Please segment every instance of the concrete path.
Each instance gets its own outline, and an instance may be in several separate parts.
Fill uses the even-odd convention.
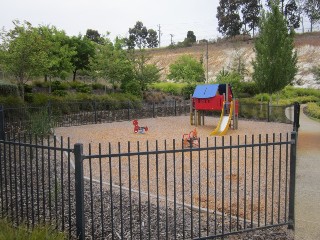
[[[312,120],[303,113],[303,106],[301,106],[300,119],[300,125],[298,137],[296,180],[295,214],[295,240],[320,240],[320,123]]]

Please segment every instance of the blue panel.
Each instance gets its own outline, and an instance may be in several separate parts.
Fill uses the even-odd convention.
[[[211,98],[215,96],[216,96],[217,91],[219,86],[219,84],[210,84],[205,85],[200,85],[196,86],[196,88],[193,95],[193,98]]]

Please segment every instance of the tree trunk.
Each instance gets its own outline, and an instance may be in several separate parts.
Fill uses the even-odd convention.
[[[20,96],[23,100],[24,101],[25,92],[24,89],[23,79],[20,79],[19,82],[18,87],[20,95]]]
[[[78,71],[74,70],[73,73],[73,79],[74,83],[76,79],[76,72]]]

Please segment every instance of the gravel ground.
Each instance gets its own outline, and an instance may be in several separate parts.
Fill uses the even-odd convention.
[[[168,142],[175,138],[179,142],[184,134],[187,134],[195,128],[195,126],[191,126],[190,123],[189,116],[179,116],[175,117],[162,117],[139,120],[139,126],[147,126],[149,130],[144,134],[135,134],[133,130],[134,128],[132,121],[117,122],[109,123],[87,125],[55,128],[55,134],[58,136],[70,137],[72,143],[83,143],[85,151],[90,143],[96,146],[98,143],[102,143],[102,148],[107,147],[109,142],[113,144],[122,143],[122,145],[126,145],[128,141],[133,143],[139,141],[142,143],[148,141],[153,144],[156,139],[160,143],[167,139]],[[230,136],[234,137],[247,135],[248,136],[261,134],[262,135],[276,133],[286,133],[292,131],[292,125],[279,123],[239,120],[239,126],[237,130],[229,129],[226,135],[226,138]],[[203,142],[208,136],[211,140],[210,134],[218,124],[219,118],[213,117],[205,117],[205,125],[196,127],[199,136]]]
[[[122,157],[121,160],[113,158],[105,159],[91,159],[84,165],[85,175],[97,181],[92,184],[86,180],[86,214],[89,222],[87,231],[90,235],[101,236],[101,227],[98,223],[100,213],[97,209],[104,207],[103,212],[111,213],[112,207],[114,216],[106,215],[100,219],[105,219],[108,227],[104,232],[105,236],[111,237],[110,221],[113,217],[114,236],[121,236],[121,222],[124,227],[122,231],[124,239],[128,237],[130,233],[129,227],[132,223],[134,236],[139,233],[141,227],[143,236],[147,236],[149,227],[153,230],[151,234],[156,236],[158,229],[161,238],[165,237],[164,233],[168,232],[169,240],[174,232],[173,224],[176,223],[176,235],[178,239],[183,238],[183,226],[186,239],[191,238],[191,234],[195,237],[200,235],[213,234],[216,229],[222,229],[222,223],[226,232],[232,231],[243,228],[243,218],[247,220],[246,227],[250,227],[251,218],[254,224],[258,216],[268,223],[277,222],[277,215],[270,212],[271,206],[275,214],[279,209],[283,212],[283,195],[279,197],[276,193],[286,190],[281,183],[275,191],[271,191],[271,178],[276,182],[283,182],[285,174],[275,175],[284,166],[284,162],[276,164],[262,160],[261,169],[272,169],[266,175],[261,170],[259,175],[252,175],[249,169],[258,170],[258,164],[251,165],[251,159],[260,154],[261,160],[266,158],[265,151],[274,156],[282,156],[286,151],[276,147],[267,149],[240,149],[240,153],[228,150],[224,156],[225,162],[215,161],[215,171],[207,160],[213,158],[214,152],[195,152],[192,157],[190,153],[173,155],[167,154],[150,155],[149,157]],[[179,148],[183,134],[188,133],[195,128],[189,124],[189,117],[181,117],[165,117],[139,120],[139,126],[148,126],[149,131],[144,134],[134,134],[132,122],[119,122],[54,129],[56,136],[70,137],[71,144],[79,142],[84,144],[84,154],[127,152],[128,148],[132,152]],[[261,133],[261,142],[279,140],[279,134],[282,133],[282,140],[286,139],[285,133],[292,131],[292,126],[287,124],[246,121],[239,121],[239,130],[229,130],[225,138],[219,137],[215,138],[208,136],[220,119],[212,117],[205,117],[206,126],[197,126],[198,136],[201,142],[200,146],[212,145],[220,146],[223,140],[223,145],[249,143],[258,141]],[[228,237],[232,239],[293,239],[284,227],[242,234]],[[113,192],[113,207],[110,206],[110,188],[108,184],[110,177],[108,165],[112,168]],[[184,221],[181,217],[183,213],[182,205],[177,204],[175,209],[172,200],[175,196],[178,203],[185,202]],[[233,217],[238,209],[233,206],[238,203],[240,206],[238,214],[241,224],[237,223]],[[221,212],[225,212],[223,223],[219,214],[206,214],[206,212]],[[205,209],[204,212],[185,211],[192,207]],[[210,172],[216,181],[208,181],[204,176]],[[261,192],[266,193],[267,197],[259,192],[251,190],[253,185],[254,190],[260,186]],[[205,193],[208,189],[210,195],[217,198],[206,198]],[[240,193],[237,197],[237,182],[240,187]],[[183,160],[174,165],[173,159]],[[130,188],[137,191],[131,193],[125,189]],[[226,198],[223,205],[221,201],[222,195]],[[244,150],[248,161],[243,160]],[[151,199],[148,202],[148,185]],[[245,172],[245,177],[235,174]],[[222,189],[222,182],[226,182],[222,191],[216,189]],[[248,189],[242,192],[244,184]],[[147,217],[150,211],[151,215],[150,221]],[[250,196],[255,200],[250,203]],[[160,197],[157,204],[157,193]],[[118,186],[122,186],[120,194]],[[176,188],[176,196],[172,188]],[[177,139],[175,144],[171,139]],[[128,208],[132,211],[123,211]],[[100,185],[100,180],[105,183]]]

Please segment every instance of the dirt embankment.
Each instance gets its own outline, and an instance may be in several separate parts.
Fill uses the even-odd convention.
[[[235,60],[240,58],[245,64],[248,74],[245,80],[250,80],[253,69],[251,63],[255,56],[254,51],[254,43],[252,39],[246,40],[213,43],[208,45],[208,74],[209,80],[215,80],[217,74],[223,69],[229,69],[234,63]],[[303,87],[320,88],[320,84],[316,83],[312,70],[314,67],[319,66],[320,56],[320,32],[316,32],[312,33],[309,33],[297,35],[295,39],[295,44],[298,56],[298,73],[295,80],[295,85]],[[169,66],[180,56],[186,54],[192,55],[197,59],[202,59],[206,69],[207,59],[206,61],[207,47],[205,43],[188,48],[170,49],[151,50],[150,54],[152,57],[151,62],[155,63],[161,69],[162,80],[166,80],[166,76],[169,72]]]

